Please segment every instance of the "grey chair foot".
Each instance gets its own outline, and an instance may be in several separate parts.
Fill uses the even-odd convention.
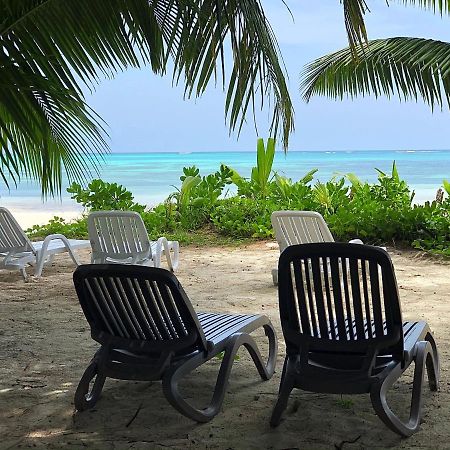
[[[294,387],[294,380],[292,374],[292,362],[286,357],[283,367],[283,369],[279,391],[277,401],[273,409],[270,421],[270,427],[276,427],[280,424],[282,415],[285,410],[287,406],[290,394]]]
[[[425,340],[430,343],[431,348],[431,352],[427,355],[426,362],[427,373],[428,377],[429,387],[431,391],[436,391],[439,389],[440,371],[440,363],[436,343],[430,331],[425,337]]]
[[[401,375],[405,369],[401,367],[400,362],[389,374],[386,378],[379,383],[374,385],[371,391],[371,400],[375,411],[380,419],[394,432],[404,437],[410,436],[416,432],[420,426],[421,419],[422,399],[422,389],[424,378],[425,368],[427,368],[430,386],[433,390],[437,389],[439,368],[438,363],[433,354],[433,348],[430,342],[428,340],[416,342],[415,350],[415,355],[414,359],[415,365],[411,404],[409,419],[407,422],[401,420],[393,412],[387,404],[386,395],[388,390]]]
[[[276,268],[274,269],[272,269],[272,277],[274,286],[278,286],[278,269]]]
[[[99,398],[105,382],[106,377],[98,373],[98,361],[94,358],[85,371],[78,385],[74,399],[75,408],[79,411],[83,411],[94,407]],[[94,377],[95,379],[91,389],[89,388]]]
[[[243,346],[248,350],[262,379],[267,380],[271,378],[274,372],[277,347],[275,331],[271,325],[263,325],[269,340],[269,356],[266,365],[263,361],[256,343],[252,337],[246,333],[236,333],[224,350],[224,355],[217,378],[212,398],[208,406],[202,409],[195,408],[183,399],[178,390],[178,383],[183,377],[206,361],[203,354],[199,354],[197,358],[193,358],[169,371],[164,377],[162,381],[163,387],[163,392],[170,404],[181,413],[187,417],[198,422],[208,422],[218,414],[222,405],[228,383],[229,376],[234,362],[235,357],[240,347]]]

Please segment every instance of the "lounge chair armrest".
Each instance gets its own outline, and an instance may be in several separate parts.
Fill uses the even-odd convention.
[[[44,240],[41,248],[37,252],[37,262],[35,272],[35,277],[40,277],[41,275],[45,260],[48,255],[48,247],[51,241],[56,240],[61,240],[63,243],[69,254],[76,266],[80,264],[79,263],[74,253],[69,241],[65,235],[59,234],[53,234],[47,236]]]
[[[169,270],[173,272],[174,269],[170,255],[170,247],[167,238],[163,236],[163,237],[158,238],[157,242],[156,243],[156,253],[154,256],[155,267],[160,267],[162,250],[164,250]]]

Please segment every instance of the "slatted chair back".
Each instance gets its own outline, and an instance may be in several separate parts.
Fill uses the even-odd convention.
[[[151,258],[151,244],[148,237],[147,231],[141,217],[137,212],[125,211],[100,211],[90,213],[88,217],[88,231],[92,249],[93,262],[107,262],[106,258],[109,257],[116,259],[127,259],[132,258],[136,261]]]
[[[376,355],[388,351],[400,361],[403,357],[403,345],[402,318],[397,285],[391,260],[387,252],[380,248],[371,246],[339,243],[315,243],[288,247],[280,256],[279,265],[279,296],[281,320],[288,353],[301,354],[302,364],[307,364],[309,352],[325,352],[350,355],[352,354],[367,355],[366,367]]]
[[[30,241],[18,223],[12,215],[9,210],[3,207],[0,207],[0,253],[19,252],[31,252],[36,253]]]
[[[303,244],[318,242],[334,242],[334,239],[324,219],[319,213],[311,211],[276,211],[272,213],[271,220],[275,235],[281,252],[287,247],[292,245]]]
[[[113,348],[158,355],[164,360],[171,354],[189,353],[198,350],[206,350],[206,339],[189,299],[175,276],[167,270],[150,267],[113,264],[80,265],[73,274],[75,287],[81,306],[90,325],[92,338],[103,345],[109,345]]]

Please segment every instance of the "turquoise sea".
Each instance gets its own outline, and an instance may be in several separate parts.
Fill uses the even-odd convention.
[[[395,159],[400,174],[416,192],[415,201],[419,203],[433,199],[444,178],[450,179],[450,151],[446,150],[430,151],[336,151],[319,152],[305,151],[301,152],[291,151],[286,154],[278,151],[275,157],[274,170],[295,180],[314,168],[319,168],[315,178],[324,181],[338,173],[354,172],[361,180],[375,181],[377,176],[376,168],[389,172]],[[256,161],[256,153],[249,152],[173,153],[113,153],[106,156],[98,176],[107,181],[120,183],[133,192],[137,201],[144,204],[153,205],[165,199],[180,183],[179,179],[183,166],[197,165],[203,175],[216,171],[221,162],[231,166],[244,176],[249,176]],[[43,204],[38,187],[34,183],[23,181],[17,189],[13,188],[9,191],[1,189],[0,203],[5,206],[18,208],[73,209],[77,207],[65,191],[61,200],[49,200]],[[64,190],[67,186],[66,180]]]

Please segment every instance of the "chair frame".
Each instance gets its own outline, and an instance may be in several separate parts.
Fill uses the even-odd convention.
[[[75,408],[80,411],[93,407],[98,400],[107,377],[126,380],[162,381],[162,390],[169,403],[183,415],[198,422],[208,422],[220,411],[226,390],[231,369],[238,349],[243,346],[247,349],[262,379],[267,381],[274,373],[277,350],[277,340],[275,331],[269,319],[262,315],[241,315],[206,313],[196,314],[186,294],[175,276],[165,269],[140,266],[106,264],[79,266],[74,275],[75,288],[83,310],[90,325],[92,338],[101,344],[80,380],[75,396]],[[211,402],[204,408],[198,408],[188,403],[180,394],[178,384],[184,376],[224,351]],[[265,330],[269,345],[268,362],[263,361],[257,345],[250,333],[261,327]],[[143,323],[144,317],[149,323],[145,338],[119,336],[117,331],[131,329],[127,323]],[[161,336],[172,333],[164,324],[171,323],[170,327],[179,330],[179,337],[170,339],[155,338],[159,332]],[[142,313],[135,314],[137,303]],[[155,333],[152,338],[147,337],[151,330]]]
[[[403,322],[398,290],[392,262],[387,252],[378,247],[337,243],[313,243],[286,247],[279,260],[279,299],[281,323],[286,344],[286,354],[278,398],[271,417],[271,426],[278,426],[293,388],[314,392],[350,394],[370,393],[372,404],[377,415],[393,431],[405,437],[417,431],[420,425],[424,374],[426,368],[431,391],[437,391],[439,384],[439,359],[435,341],[426,322]],[[409,421],[402,421],[390,408],[386,399],[387,391],[413,361],[415,366]]]
[[[165,237],[161,237],[155,242],[149,240],[148,233],[142,218],[139,213],[131,211],[95,211],[88,214],[88,231],[92,249],[91,264],[105,264],[110,263],[140,265],[145,265],[157,267],[161,267],[161,256],[165,255],[169,270],[174,271],[178,268],[179,260],[179,241],[168,241]]]

